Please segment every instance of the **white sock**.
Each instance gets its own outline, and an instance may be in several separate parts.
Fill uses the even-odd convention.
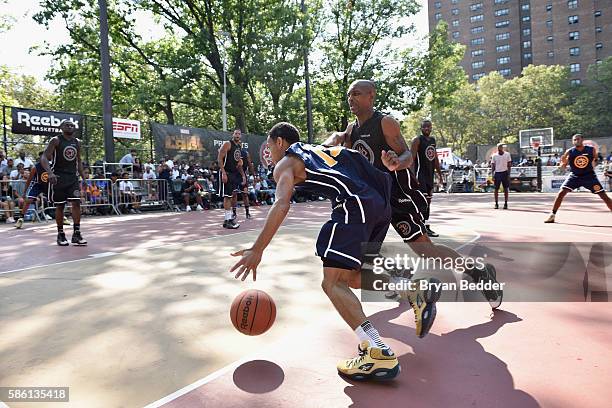
[[[377,347],[383,349],[390,349],[390,347],[384,343],[381,339],[377,330],[372,325],[369,320],[367,320],[354,330],[356,334],[361,341],[367,340],[370,344],[371,347]]]
[[[228,221],[226,220],[231,220],[233,218],[232,215],[232,211],[230,210],[226,210],[225,213],[225,220]]]

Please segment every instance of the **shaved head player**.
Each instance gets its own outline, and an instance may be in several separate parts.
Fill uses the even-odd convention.
[[[430,241],[424,222],[423,214],[427,208],[427,200],[423,193],[417,189],[418,183],[410,169],[412,162],[412,155],[400,131],[400,124],[393,118],[373,109],[376,95],[376,87],[373,81],[365,80],[356,80],[350,86],[347,93],[348,103],[351,111],[356,117],[356,121],[348,126],[344,132],[336,132],[323,143],[327,146],[343,145],[359,151],[375,168],[391,174],[392,180],[391,206],[392,210],[392,225],[396,231],[412,249],[416,253],[427,257],[443,259],[447,258],[456,259],[461,258],[460,254],[448,247]],[[484,269],[472,268],[463,272],[477,282],[496,282],[495,268],[488,263]],[[503,295],[502,291],[484,290],[483,294],[493,308],[499,307]],[[383,152],[391,152],[397,157],[398,165],[392,168],[386,167],[381,159]],[[426,299],[416,300],[423,308],[427,307]]]

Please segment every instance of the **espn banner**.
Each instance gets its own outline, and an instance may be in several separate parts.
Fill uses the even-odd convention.
[[[70,119],[76,123],[76,131],[75,136],[80,137],[82,128],[83,118],[80,114],[52,111],[47,111],[32,109],[12,107],[11,112],[12,121],[11,132],[15,134],[40,135],[47,136],[54,136],[62,132],[58,127],[63,119]]]
[[[156,154],[158,158],[168,156],[173,160],[195,161],[204,166],[208,166],[217,159],[219,149],[225,141],[231,140],[233,132],[225,132],[216,130],[175,126],[156,123],[151,123],[151,129],[155,143]],[[266,136],[243,133],[241,139],[243,148],[247,148],[255,167],[261,163],[267,168],[271,163],[270,157],[266,142]]]
[[[137,139],[137,140],[141,139],[141,122],[137,120],[124,119],[120,118],[113,118],[113,137],[116,138]]]

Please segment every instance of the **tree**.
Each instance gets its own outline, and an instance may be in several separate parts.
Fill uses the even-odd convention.
[[[587,76],[588,80],[581,86],[577,88],[577,99],[572,112],[573,116],[568,134],[581,132],[590,137],[609,137],[612,133],[612,57],[608,57],[598,64],[594,64],[589,67]]]

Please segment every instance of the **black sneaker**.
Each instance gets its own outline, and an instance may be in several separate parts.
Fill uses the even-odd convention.
[[[503,209],[507,209],[506,210],[508,209],[508,205],[506,202],[503,207]]]
[[[432,230],[431,229],[429,225],[426,225],[426,231],[428,236],[431,237],[439,237],[439,234],[438,234]]]
[[[494,266],[490,264],[485,264],[485,268],[481,269],[472,269],[465,272],[466,275],[470,276],[475,283],[485,282],[489,282],[498,283],[496,279],[496,271]],[[491,289],[483,289],[482,292],[484,296],[487,300],[492,308],[493,309],[497,309],[501,305],[503,297],[503,292],[501,289],[497,290]]]
[[[252,217],[250,213],[248,211],[246,214],[246,219],[251,219]]]
[[[224,228],[231,229],[238,229],[240,225],[235,222],[235,220],[231,219],[233,220],[227,220],[224,224]]]
[[[494,209],[499,209],[499,207],[498,203],[496,203]]]
[[[87,245],[87,241],[83,238],[79,230],[75,231],[74,232],[71,240],[72,244],[75,244],[79,246],[83,246]]]
[[[57,236],[57,245],[62,246],[68,246],[69,244],[69,242],[67,240],[64,232],[60,232]]]

